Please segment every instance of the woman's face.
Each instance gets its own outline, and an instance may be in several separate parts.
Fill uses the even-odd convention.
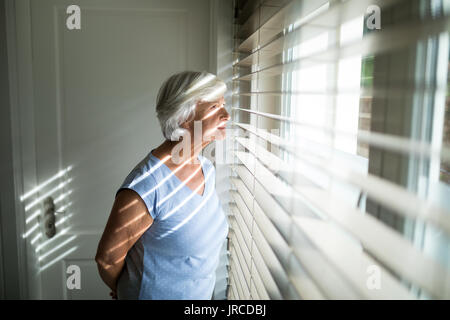
[[[230,116],[224,106],[225,104],[224,98],[222,95],[220,98],[214,101],[210,102],[201,101],[197,103],[195,113],[194,119],[188,122],[186,127],[191,133],[191,137],[195,139],[196,130],[198,130],[200,122],[201,123],[202,133],[202,140],[204,141],[223,140],[226,136],[226,124],[230,118]],[[197,129],[195,129],[194,122],[197,122]]]

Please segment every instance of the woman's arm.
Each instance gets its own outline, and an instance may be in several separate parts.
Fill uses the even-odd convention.
[[[145,204],[138,194],[132,190],[128,189],[124,189],[118,193],[116,198],[107,223],[97,249],[95,260],[96,260],[100,276],[107,286],[115,292],[117,281],[125,263],[125,258],[127,253],[144,232],[151,226],[153,220],[149,213]]]
[[[122,260],[122,261],[115,265],[111,266],[104,266],[97,262],[97,265],[100,276],[106,285],[115,293],[116,293],[116,289],[117,281],[125,263],[125,260]]]

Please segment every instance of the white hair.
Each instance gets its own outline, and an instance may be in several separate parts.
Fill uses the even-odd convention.
[[[175,74],[166,79],[159,90],[157,97],[156,112],[164,137],[169,140],[174,141],[178,141],[185,131],[180,125],[195,115],[195,105],[200,101],[213,101],[221,97],[225,92],[227,88],[225,83],[214,75],[204,71],[200,72],[192,71],[184,71]]]

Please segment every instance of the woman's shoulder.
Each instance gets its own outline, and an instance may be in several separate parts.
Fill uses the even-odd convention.
[[[163,168],[164,163],[154,156],[150,153],[135,166],[127,176],[122,184],[116,192],[116,197],[120,190],[130,189],[136,192],[144,201],[153,219],[157,217],[159,212],[157,206],[158,201],[164,197],[170,191],[171,183],[167,179],[168,171]],[[206,174],[208,180],[213,179],[213,185],[215,185],[215,168],[213,162],[205,156],[199,154],[199,159]]]
[[[209,158],[205,156],[200,154],[199,157],[199,159],[203,162],[204,166],[208,168],[209,169],[215,170],[215,167],[213,163]]]
[[[131,189],[143,200],[146,205],[149,212],[153,219],[156,219],[157,215],[156,204],[159,198],[159,189],[156,166],[157,167],[156,162],[152,160],[149,154],[135,166],[127,176],[122,184],[118,189],[116,193],[116,197],[119,192],[126,189]]]
[[[203,164],[203,168],[207,179],[210,180],[212,179],[214,182],[214,186],[215,184],[215,167],[213,163],[210,159],[205,156],[200,155],[199,158]]]
[[[133,187],[144,186],[148,187],[149,185],[156,184],[157,178],[157,167],[156,163],[152,160],[150,152],[146,157],[139,162],[129,173],[125,179],[121,187]]]

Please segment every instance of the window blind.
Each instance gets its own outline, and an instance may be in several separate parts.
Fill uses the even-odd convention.
[[[228,299],[450,299],[450,191],[447,170],[450,159],[448,90],[450,1],[406,0],[235,0],[232,114],[233,133],[226,138],[231,140],[233,160],[230,166],[230,255]]]

